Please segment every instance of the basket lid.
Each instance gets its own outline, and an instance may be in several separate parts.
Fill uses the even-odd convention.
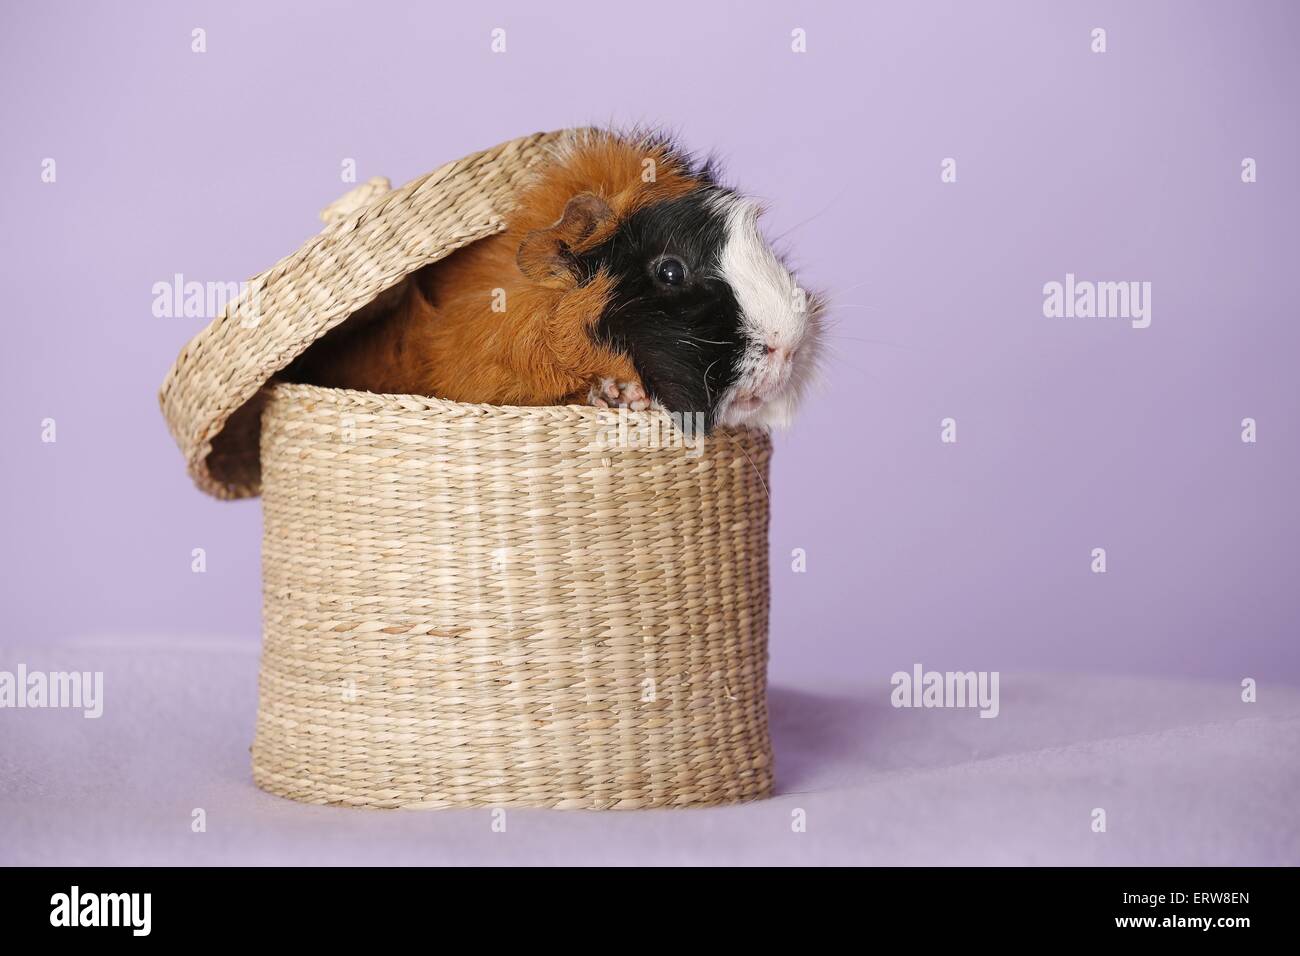
[[[160,403],[171,432],[186,459],[188,471],[200,489],[219,498],[255,497],[260,491],[259,441],[263,386],[321,337],[414,271],[470,243],[505,229],[505,216],[529,170],[564,131],[525,136],[450,163],[395,190],[379,177],[357,187],[320,213],[327,226],[296,251],[249,281],[225,310],[183,348],[160,389]]]

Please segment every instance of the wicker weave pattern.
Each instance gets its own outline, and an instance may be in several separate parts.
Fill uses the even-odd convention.
[[[773,784],[765,699],[768,598],[768,437],[748,430],[712,434],[697,457],[680,447],[601,447],[597,438],[615,413],[598,409],[476,406],[423,398],[279,385],[269,390],[261,434],[264,512],[264,646],[254,764],[255,780],[265,790],[307,802],[381,807],[514,806],[605,808],[711,805],[767,796]]]
[[[457,161],[390,193],[379,177],[329,207],[325,231],[250,283],[249,290],[185,348],[161,388],[162,409],[199,488],[220,498],[264,494],[264,645],[253,765],[260,787],[300,801],[373,807],[518,806],[617,808],[711,805],[767,796],[773,783],[765,701],[768,600],[766,477],[771,444],[762,432],[718,432],[702,448],[602,446],[615,413],[591,408],[511,408],[267,383],[315,341],[413,271],[501,228],[521,185],[560,132],[525,137]]]
[[[446,165],[335,220],[299,250],[248,282],[248,290],[184,348],[161,387],[160,402],[172,433],[185,456],[189,472],[200,489],[223,499],[257,495],[259,486],[258,437],[260,388],[316,340],[410,273],[504,227],[504,217],[531,167],[562,132],[522,137]]]

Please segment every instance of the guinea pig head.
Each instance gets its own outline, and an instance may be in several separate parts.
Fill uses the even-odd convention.
[[[813,375],[821,333],[823,304],[820,296],[805,292],[759,233],[757,204],[713,183],[701,183],[686,193],[640,206],[608,230],[607,238],[572,255],[573,263],[586,277],[607,276],[611,281],[607,302],[594,334],[629,355],[648,393],[671,412],[705,412],[707,425],[787,425]]]
[[[567,299],[582,299],[585,333],[598,345],[628,357],[648,395],[673,413],[705,413],[707,425],[787,425],[813,374],[821,335],[823,306],[820,296],[805,292],[759,232],[759,205],[716,182],[711,165],[698,166],[662,139],[628,138],[596,133],[574,141],[547,172],[524,206],[531,221],[519,240],[516,259],[520,272],[535,288],[557,296],[556,313]]]

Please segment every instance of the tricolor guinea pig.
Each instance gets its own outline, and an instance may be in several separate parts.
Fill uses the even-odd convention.
[[[804,291],[759,233],[759,205],[718,182],[712,164],[697,164],[663,137],[585,130],[564,138],[521,193],[503,232],[482,239],[421,270],[391,294],[388,306],[366,321],[351,321],[303,355],[291,375],[317,384],[382,392],[425,394],[463,402],[524,405],[625,404],[637,410],[653,403],[681,414],[703,413],[706,425],[787,424],[813,372],[822,328],[822,298]]]

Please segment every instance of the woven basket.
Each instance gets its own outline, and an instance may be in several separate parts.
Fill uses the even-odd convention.
[[[278,383],[274,376],[320,337],[416,269],[501,228],[514,195],[557,134],[537,134],[455,162],[392,193],[376,180],[328,210],[326,231],[249,284],[249,292],[186,346],[163,386],[162,406],[198,487],[219,497],[263,496],[264,637],[253,778],[265,790],[305,802],[377,807],[516,806],[611,808],[714,805],[767,796],[773,783],[766,709],[769,438],[756,430],[723,430],[685,444],[666,415],[580,407],[501,407]]]

